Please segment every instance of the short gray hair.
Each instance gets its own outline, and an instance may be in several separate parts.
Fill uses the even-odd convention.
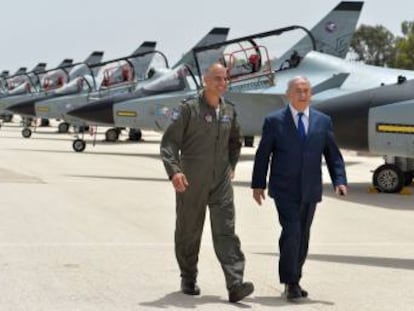
[[[299,80],[303,80],[304,81],[310,85],[310,82],[307,77],[303,76],[299,76],[301,75],[297,76],[296,76],[289,80],[287,86],[287,91],[289,91],[295,82]]]

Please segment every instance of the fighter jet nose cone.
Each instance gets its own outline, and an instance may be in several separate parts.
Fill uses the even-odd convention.
[[[74,109],[68,112],[68,114],[74,117],[91,122],[95,123],[114,124],[113,111],[113,105],[114,103],[112,99],[108,99],[106,100],[100,100],[96,102]]]
[[[31,101],[27,101],[15,104],[7,108],[10,111],[16,114],[27,116],[31,116],[35,117],[36,116],[35,111],[35,100],[29,100]]]

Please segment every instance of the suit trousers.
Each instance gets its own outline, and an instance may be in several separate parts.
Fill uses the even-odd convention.
[[[310,230],[316,207],[316,202],[309,203],[305,203],[290,201],[283,201],[275,199],[276,206],[278,213],[279,221],[282,227],[282,231],[279,240],[279,250],[280,254],[279,261],[279,274],[280,282],[286,284],[295,283],[299,283],[302,275],[302,268],[305,262],[307,256],[310,234]]]

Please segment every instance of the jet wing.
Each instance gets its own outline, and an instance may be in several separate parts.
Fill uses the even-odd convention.
[[[255,136],[261,134],[264,119],[267,115],[276,110],[286,107],[287,103],[287,100],[284,94],[247,93],[245,92],[227,92],[224,98],[233,103],[236,109],[239,123],[244,136]]]

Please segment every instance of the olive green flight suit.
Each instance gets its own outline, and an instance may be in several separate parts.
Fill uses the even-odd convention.
[[[208,106],[201,93],[198,97],[185,102],[172,115],[173,122],[164,133],[161,144],[161,156],[168,175],[170,179],[175,173],[180,172],[184,173],[189,184],[185,192],[176,194],[176,214],[175,251],[182,278],[190,280],[195,280],[197,276],[197,264],[200,245],[207,204],[209,208],[211,228],[215,252],[220,262],[226,278],[226,285],[228,289],[243,281],[243,275],[245,259],[240,247],[240,241],[235,232],[235,211],[233,199],[233,191],[230,174],[234,170],[240,154],[241,146],[241,137],[240,130],[233,105],[221,101],[218,117],[215,109]]]

